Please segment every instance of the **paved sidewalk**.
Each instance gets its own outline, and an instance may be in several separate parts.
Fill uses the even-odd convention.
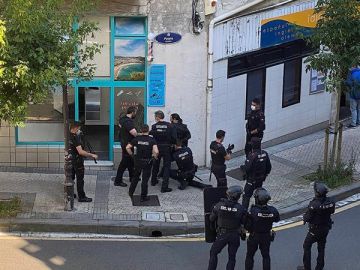
[[[203,202],[202,191],[189,186],[184,192],[177,189],[178,183],[174,180],[170,180],[170,186],[174,192],[164,194],[160,193],[160,185],[155,187],[149,186],[149,194],[158,195],[160,206],[154,207],[133,207],[127,193],[129,188],[115,187],[110,177],[115,176],[115,171],[88,171],[85,177],[85,190],[88,196],[94,199],[92,203],[75,203],[75,210],[71,212],[63,212],[63,176],[60,169],[0,168],[0,198],[16,195],[22,198],[25,207],[23,213],[19,214],[16,220],[47,222],[55,224],[70,221],[74,223],[105,224],[115,225],[121,222],[127,222],[144,226],[144,213],[149,212],[160,212],[154,215],[149,215],[148,218],[158,219],[159,223],[151,223],[163,226],[171,226],[177,223],[183,223],[187,226],[192,223],[196,224],[200,229],[203,221]],[[282,211],[286,208],[299,204],[311,198],[313,194],[311,183],[301,177],[316,170],[323,158],[324,133],[320,132],[266,149],[270,155],[273,167],[272,171],[264,185],[270,192],[272,196],[272,203]],[[345,130],[343,138],[343,160],[349,160],[353,154],[359,156],[360,152],[360,128]],[[228,171],[239,167],[244,161],[244,155],[231,160],[228,164]],[[206,184],[209,180],[209,169],[202,169],[197,174]],[[238,184],[243,186],[244,182],[228,177],[229,185]],[[360,173],[360,162],[356,161],[356,171]],[[215,187],[215,181],[213,176],[211,182]],[[135,194],[139,194],[140,184]],[[127,177],[125,182],[129,183]]]

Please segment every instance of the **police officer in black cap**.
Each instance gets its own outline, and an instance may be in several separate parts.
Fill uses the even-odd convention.
[[[227,244],[228,246],[228,256],[229,258],[226,269],[231,270],[235,269],[237,251],[240,245],[240,231],[246,220],[247,212],[238,201],[243,191],[240,186],[230,186],[227,191],[227,199],[223,199],[215,205],[210,216],[210,222],[214,222],[216,225],[217,237],[211,248],[208,270],[215,270],[217,267],[218,255]]]
[[[327,197],[328,187],[324,184],[319,182],[315,182],[314,186],[315,198],[310,202],[307,210],[303,217],[304,224],[309,223],[309,230],[304,242],[303,247],[304,251],[303,258],[303,266],[300,266],[296,269],[301,270],[311,270],[311,248],[314,243],[318,243],[318,254],[317,261],[316,270],[322,270],[325,264],[324,260],[325,254],[325,248],[327,236],[333,224],[331,216],[335,211],[335,201],[331,198]]]
[[[149,200],[148,193],[148,181],[150,177],[151,173],[152,163],[154,158],[156,159],[159,153],[157,145],[155,139],[149,135],[149,125],[143,125],[141,129],[142,133],[131,141],[126,147],[126,149],[129,155],[134,157],[134,165],[135,163],[134,175],[131,181],[129,192],[129,196],[132,198],[140,178],[141,173],[142,175],[141,196],[140,201],[143,202]]]
[[[270,172],[272,167],[269,157],[267,152],[261,149],[261,139],[257,137],[253,137],[251,140],[252,151],[248,155],[244,166],[241,166],[246,173],[246,183],[244,189],[244,194],[242,204],[246,209],[248,209],[251,196],[252,196],[255,189],[262,187],[263,183]]]
[[[260,139],[260,142],[262,139],[264,134],[265,126],[265,116],[261,109],[261,106],[260,101],[258,98],[254,98],[251,105],[251,111],[249,115],[247,117],[248,120],[246,126],[246,130],[247,134],[246,139],[245,151],[246,157],[251,151],[251,138],[256,137]]]
[[[114,185],[117,186],[125,187],[128,185],[123,182],[123,175],[126,169],[128,169],[130,180],[133,176],[134,170],[134,163],[132,157],[131,158],[126,150],[127,144],[135,137],[137,136],[137,132],[135,128],[134,121],[137,111],[137,107],[132,106],[127,109],[127,114],[119,119],[119,127],[120,129],[119,134],[119,138],[121,146],[122,152],[122,159],[118,167],[117,174],[114,181]]]
[[[169,122],[164,121],[164,113],[160,110],[155,112],[155,119],[156,123],[152,127],[150,133],[156,141],[159,149],[159,155],[158,159],[154,161],[153,166],[152,172],[151,185],[154,186],[159,182],[157,178],[159,172],[160,160],[163,159],[163,164],[164,168],[163,179],[161,190],[162,193],[169,192],[173,190],[168,187],[169,181],[170,172],[171,164],[171,146],[176,143],[176,138],[177,136],[176,131]]]
[[[191,137],[191,134],[186,124],[183,123],[183,121],[177,113],[173,113],[170,117],[170,121],[172,125],[176,130],[177,136],[177,140],[183,141],[182,142],[182,146],[188,146],[188,141]]]
[[[280,219],[280,215],[276,208],[266,205],[271,198],[269,194],[265,188],[259,188],[254,191],[255,205],[251,205],[250,214],[245,227],[250,233],[247,243],[247,251],[245,263],[245,270],[252,270],[254,265],[254,256],[258,248],[259,248],[263,258],[263,270],[270,270],[271,261],[270,258],[270,243],[274,240],[275,234],[272,230],[272,226],[274,222],[278,222]]]
[[[85,150],[84,141],[82,137],[82,133],[80,128],[81,126],[81,122],[75,122],[70,124],[70,132],[69,151],[72,156],[72,168],[73,166],[72,177],[74,180],[76,176],[76,182],[78,197],[78,202],[92,202],[92,198],[87,197],[84,191],[84,174],[85,170],[84,165],[84,157],[96,159],[99,157],[95,154],[90,153]]]
[[[180,182],[179,190],[184,190],[187,186],[191,186],[196,187],[203,189],[211,186],[212,185],[207,185],[193,180],[198,166],[194,164],[193,160],[193,156],[192,152],[190,148],[186,146],[182,146],[184,141],[178,139],[175,147],[175,151],[173,154],[173,158],[178,166],[178,170],[170,170],[170,177]]]
[[[217,186],[219,187],[223,186],[227,187],[226,168],[225,161],[230,160],[231,158],[231,151],[234,147],[234,145],[229,145],[227,149],[222,144],[224,140],[225,136],[225,131],[219,129],[216,133],[216,140],[211,142],[210,146],[210,150],[212,162],[211,167],[211,172],[209,172],[215,175],[217,182]]]

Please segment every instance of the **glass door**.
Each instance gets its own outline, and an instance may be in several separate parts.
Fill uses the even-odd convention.
[[[82,123],[85,139],[91,147],[95,153],[99,156],[99,160],[109,160],[110,156],[109,146],[110,138],[109,140],[110,130],[110,88],[100,87],[78,87],[78,120]],[[88,146],[86,146],[88,152],[89,151]]]

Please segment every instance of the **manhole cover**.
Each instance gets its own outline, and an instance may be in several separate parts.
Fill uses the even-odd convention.
[[[142,220],[146,221],[150,221],[165,222],[165,216],[163,212],[142,212]]]
[[[166,222],[188,222],[188,218],[186,213],[165,213]]]

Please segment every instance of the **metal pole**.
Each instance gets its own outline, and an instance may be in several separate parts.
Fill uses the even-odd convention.
[[[328,160],[329,144],[329,137],[330,131],[328,126],[325,131],[325,138],[324,155],[324,169],[326,169],[328,165]]]
[[[70,136],[69,125],[69,120],[68,97],[68,90],[67,85],[63,85],[63,107],[64,129],[64,171],[65,175],[64,186],[64,211],[72,211],[74,208],[74,181],[72,177],[72,169],[73,171],[72,162],[72,156],[69,152],[69,140]]]

